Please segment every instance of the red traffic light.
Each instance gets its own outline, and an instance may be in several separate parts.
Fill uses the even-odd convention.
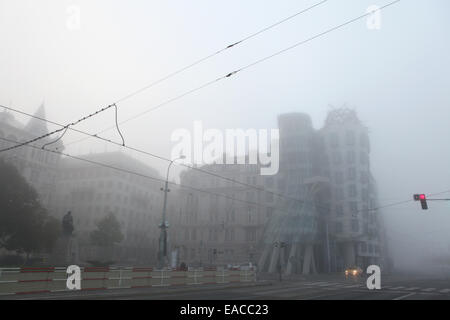
[[[426,200],[426,195],[424,194],[414,194],[414,200],[417,201]]]
[[[415,201],[419,201],[421,202],[421,206],[423,210],[427,210],[428,208],[426,196],[425,194],[414,194],[414,199]]]

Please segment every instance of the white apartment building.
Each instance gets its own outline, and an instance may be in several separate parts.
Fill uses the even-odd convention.
[[[38,194],[42,205],[52,214],[56,213],[53,205],[55,197],[57,173],[61,157],[57,154],[48,152],[39,148],[48,143],[56,140],[58,136],[55,137],[48,137],[32,144],[38,148],[24,146],[8,151],[0,153],[0,157],[6,161],[14,164],[22,175],[36,190]],[[46,122],[32,117],[25,125],[17,120],[11,112],[4,111],[0,113],[0,150],[17,144],[10,141],[24,142],[48,133]],[[45,119],[45,106],[42,104],[34,115],[39,118]],[[59,141],[51,145],[52,148],[56,148],[60,151],[64,150],[63,142]]]
[[[61,162],[57,187],[58,193],[56,206],[60,218],[70,210],[74,218],[75,232],[81,247],[81,257],[87,259],[95,259],[95,253],[89,243],[89,235],[96,227],[96,223],[107,215],[113,213],[119,220],[122,232],[125,237],[124,241],[118,245],[115,254],[116,260],[133,263],[150,263],[156,261],[159,232],[158,225],[160,221],[163,193],[160,189],[163,183],[140,176],[105,167],[71,158],[65,158]],[[152,177],[162,179],[156,170],[121,152],[110,152],[106,153],[85,155],[79,157],[90,161],[105,164],[117,168],[128,170]]]

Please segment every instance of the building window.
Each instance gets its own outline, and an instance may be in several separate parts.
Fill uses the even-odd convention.
[[[338,216],[342,216],[343,214],[343,209],[342,205],[337,205],[336,208],[336,215]]]
[[[343,182],[343,176],[342,172],[338,171],[336,172],[335,173],[335,178],[336,184],[342,184]]]
[[[360,152],[360,163],[364,165],[367,164],[368,164],[368,157],[367,153],[363,152]]]
[[[365,171],[361,171],[360,174],[360,182],[363,184],[367,184],[368,182],[368,175]]]
[[[286,183],[285,179],[279,179],[278,182],[278,187],[280,191],[285,191],[286,189]]]
[[[361,252],[366,252],[367,250],[367,244],[365,243],[361,243],[360,248],[361,248]]]
[[[346,144],[350,146],[353,146],[355,143],[355,132],[351,131],[347,131],[346,134]]]
[[[348,180],[352,181],[356,180],[356,169],[353,167],[352,167],[348,169]]]
[[[342,188],[336,188],[335,190],[336,196],[336,200],[340,200],[344,199],[344,193]]]
[[[353,214],[351,215],[353,215],[357,214],[358,210],[358,207],[357,202],[353,201],[349,203],[350,212]]]
[[[358,232],[359,230],[359,224],[358,220],[354,219],[352,219],[352,224],[351,222],[352,227],[352,231],[354,232]]]
[[[355,162],[355,157],[356,159],[355,152],[353,150],[349,150],[348,152],[347,150],[347,162],[350,164],[354,164]]]
[[[266,211],[266,218],[270,219],[272,217],[273,213],[273,209],[272,207],[268,207]]]
[[[274,185],[274,178],[272,177],[268,177],[266,181],[267,185],[267,187],[272,188]]]
[[[341,155],[339,152],[334,152],[333,155],[333,163],[336,164],[340,164],[342,162]]]
[[[356,185],[352,184],[353,185],[349,185],[349,196],[352,197],[356,197],[357,195],[357,190]]]
[[[360,136],[360,146],[366,148],[364,147],[368,147],[369,143],[369,140],[367,134],[363,133],[361,133]]]
[[[335,226],[336,232],[337,233],[342,233],[343,231],[343,226],[341,222],[337,222]]]
[[[369,198],[369,193],[368,189],[362,189],[361,195],[362,201],[367,202]]]
[[[336,134],[330,134],[329,136],[330,142],[330,146],[334,148],[338,147],[339,145],[339,136]]]
[[[232,229],[228,230],[226,230],[225,233],[225,241],[233,241],[234,239],[234,230]]]
[[[256,241],[256,230],[247,230],[246,235],[246,241],[248,242],[252,242]]]

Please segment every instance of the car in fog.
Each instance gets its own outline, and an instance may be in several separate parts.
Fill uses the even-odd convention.
[[[355,266],[353,267],[348,268],[345,270],[345,274],[346,278],[349,277],[358,277],[362,275],[363,271],[360,267]]]

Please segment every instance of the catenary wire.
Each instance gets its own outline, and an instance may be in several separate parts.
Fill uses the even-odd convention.
[[[373,12],[369,12],[330,29],[317,35],[300,42],[296,44],[257,61],[230,73],[225,76],[216,79],[176,97],[168,100],[147,111],[120,123],[123,124],[144,114],[157,109],[169,103],[186,95],[199,90],[216,82],[233,75],[240,71],[244,70],[278,55],[315,39],[336,30],[356,21],[373,14]],[[257,188],[261,191],[268,192],[280,197],[287,197],[282,195],[250,185],[238,181],[233,179],[224,177],[204,170],[185,165],[186,166],[191,169],[196,169],[205,173],[214,175],[221,178],[226,179],[235,183],[242,184],[250,187]],[[132,150],[144,153],[148,155],[155,156],[154,155],[144,151],[129,147],[101,137],[96,134],[91,134],[69,127],[72,130],[93,137],[101,139],[101,140],[128,148]],[[375,10],[376,11],[381,10],[385,8],[401,1],[402,0],[396,0]],[[160,156],[156,156],[158,158],[163,160],[170,161],[170,160]],[[18,110],[9,107],[3,106],[5,108],[14,111]],[[301,202],[305,201],[294,198],[290,199]],[[26,145],[28,143],[22,143],[18,146]],[[46,119],[39,118],[44,121],[49,121]],[[61,132],[64,128],[57,130]],[[63,126],[63,125],[55,123],[56,125]],[[20,111],[22,114],[26,114],[24,112]],[[114,106],[115,105],[111,105],[107,108]],[[34,138],[32,142],[36,141]],[[11,150],[9,147],[7,150]],[[93,114],[89,116],[95,115]]]
[[[310,42],[316,39],[328,34],[341,28],[371,15],[375,12],[382,10],[397,3],[402,0],[396,0],[378,8],[378,9],[359,16],[327,30],[297,43],[263,58],[255,61],[236,70],[229,73],[225,76],[219,78],[215,82],[228,78],[238,73],[248,69],[259,64],[277,56],[288,51]],[[152,107],[125,120],[120,123],[121,125],[127,123],[143,116],[149,113],[161,108],[163,106],[157,105],[156,107]],[[69,143],[68,142],[67,146],[89,139],[89,136]],[[114,126],[111,126],[100,131],[96,133],[96,135],[101,134],[110,130],[114,128]]]

